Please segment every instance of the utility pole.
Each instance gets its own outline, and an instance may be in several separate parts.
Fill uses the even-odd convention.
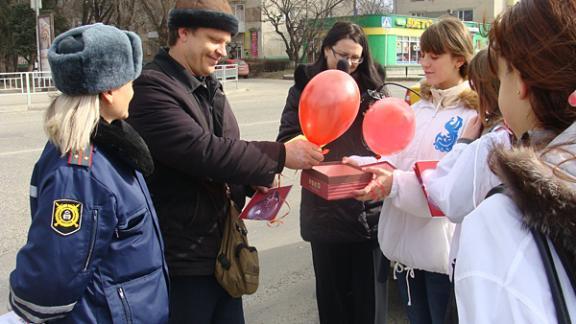
[[[353,0],[353,15],[356,16],[358,15],[357,2],[357,0]]]
[[[42,4],[41,0],[31,0],[31,5],[34,10],[35,10],[36,16],[36,34],[37,56],[37,65],[38,71],[42,71],[42,66],[40,52],[40,36],[39,15],[39,11],[42,5]]]

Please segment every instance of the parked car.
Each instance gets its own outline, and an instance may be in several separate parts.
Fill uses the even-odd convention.
[[[219,64],[237,64],[238,66],[238,76],[241,77],[248,78],[250,71],[249,66],[245,61],[241,59],[237,59],[225,58],[224,60],[223,58]]]

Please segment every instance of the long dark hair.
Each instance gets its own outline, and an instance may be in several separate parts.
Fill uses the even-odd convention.
[[[327,69],[327,62],[324,54],[324,50],[333,46],[339,41],[343,39],[350,39],[363,47],[362,54],[363,61],[351,75],[356,80],[361,91],[372,90],[381,88],[385,80],[385,70],[379,64],[375,63],[371,56],[367,39],[361,27],[351,22],[336,22],[328,32],[323,41],[318,53],[318,59],[312,65],[310,70],[311,74],[309,78]]]

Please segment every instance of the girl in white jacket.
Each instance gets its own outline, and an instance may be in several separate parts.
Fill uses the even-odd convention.
[[[466,81],[467,67],[473,53],[471,37],[465,26],[457,18],[447,17],[429,27],[422,35],[420,42],[422,52],[420,61],[426,76],[426,81],[422,86],[422,100],[413,105],[416,118],[416,132],[414,138],[407,148],[396,155],[384,157],[398,169],[391,173],[380,174],[379,181],[374,182],[363,190],[357,192],[357,200],[372,200],[376,198],[385,198],[379,222],[378,235],[380,246],[384,254],[391,260],[396,262],[394,274],[399,281],[401,295],[407,306],[408,317],[411,323],[443,323],[450,290],[448,256],[454,225],[444,217],[431,217],[429,212],[422,213],[419,207],[414,205],[414,195],[423,195],[415,174],[412,170],[414,163],[421,160],[438,160],[450,152],[469,121],[477,115],[478,99]],[[412,190],[415,183],[418,190]]]
[[[513,149],[500,148],[493,151],[490,161],[492,168],[505,185],[504,193],[492,195],[463,220],[454,278],[460,323],[565,323],[576,320],[576,297],[573,284],[576,276],[576,109],[568,104],[568,98],[576,86],[576,2],[563,0],[522,0],[508,10],[494,23],[490,32],[490,54],[497,58],[497,72],[500,80],[499,105],[505,120],[520,141]],[[553,286],[559,286],[562,291],[554,290]]]
[[[513,136],[510,130],[503,124],[501,114],[498,107],[498,92],[500,84],[497,75],[490,72],[490,64],[488,50],[484,49],[476,54],[470,63],[468,72],[471,86],[478,94],[480,105],[478,122],[472,123],[465,130],[452,151],[439,162],[435,170],[431,170],[422,180],[430,201],[431,201],[456,225],[449,257],[452,273],[460,235],[461,223],[466,215],[473,211],[485,198],[490,191],[502,182],[490,169],[488,157],[492,149],[498,146],[510,148]],[[421,201],[415,205],[422,206],[424,210],[428,209],[424,196],[417,196]],[[482,128],[486,130],[485,134],[476,140]]]

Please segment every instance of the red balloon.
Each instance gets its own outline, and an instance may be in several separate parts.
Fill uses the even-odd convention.
[[[325,145],[339,137],[351,126],[357,115],[360,103],[360,93],[355,80],[348,74],[339,70],[327,70],[318,74],[313,78],[309,82],[304,89],[300,98],[299,107],[299,120],[303,133],[309,141],[320,146]]]
[[[372,151],[381,155],[388,155],[396,153],[404,149],[413,139],[415,132],[415,116],[412,108],[403,100],[396,98],[384,98],[377,101],[369,108],[364,117],[363,126],[363,135],[366,143]]]

